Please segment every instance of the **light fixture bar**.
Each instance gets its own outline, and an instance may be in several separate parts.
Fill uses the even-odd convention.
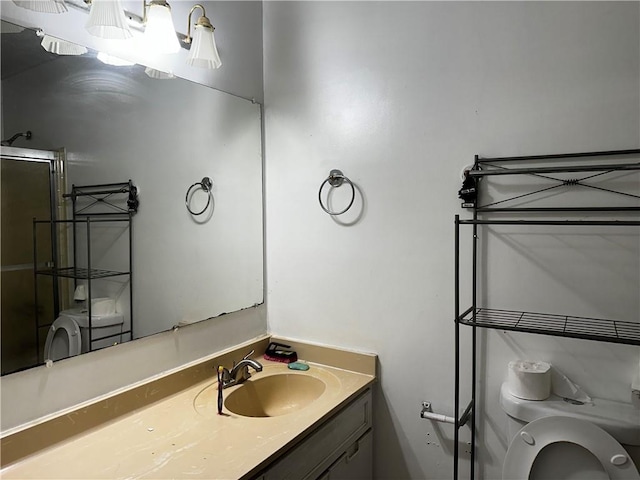
[[[144,18],[137,14],[124,9],[124,12],[130,27],[140,32],[144,32]],[[65,0],[66,5],[71,8],[88,14],[90,10],[90,5],[83,0]],[[184,49],[189,50],[190,46],[190,42],[186,42],[187,35],[176,31],[176,34],[180,42],[180,44]]]
[[[190,10],[188,17],[188,25],[186,38],[182,41],[187,44],[190,44],[192,40],[191,33],[191,18],[194,11],[198,8],[202,10],[202,16],[198,20],[198,25],[202,25],[212,29],[214,29],[209,20],[206,16],[205,10],[203,6],[199,4],[195,4]]]
[[[117,40],[126,40],[132,37],[131,28],[141,33],[148,52],[163,54],[176,53],[182,47],[189,51],[185,62],[191,66],[210,69],[218,69],[222,64],[216,45],[214,34],[215,29],[206,15],[205,8],[200,4],[195,4],[190,10],[188,17],[187,35],[176,32],[169,3],[165,0],[143,0],[143,17],[122,8],[120,0],[66,0],[68,7],[88,14],[88,20],[85,26],[92,36]],[[191,34],[191,17],[196,8],[202,11],[195,24],[193,38]],[[64,2],[65,0],[50,0],[56,2]]]

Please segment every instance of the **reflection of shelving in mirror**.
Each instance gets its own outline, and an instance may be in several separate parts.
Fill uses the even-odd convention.
[[[53,277],[56,286],[59,278],[74,279],[73,288],[86,287],[86,323],[81,326],[83,333],[80,352],[52,347],[53,337],[48,332],[44,355],[54,360],[109,346],[99,342],[105,341],[121,343],[127,336],[130,341],[133,336],[132,230],[132,218],[138,208],[137,187],[130,180],[126,182],[79,186],[74,184],[70,192],[62,197],[71,199],[73,220],[33,220],[34,242],[34,265],[39,265],[36,232],[38,226],[46,227],[52,234],[54,240],[51,244],[51,262],[47,262],[46,267],[35,269],[34,274]],[[107,334],[98,331],[101,317],[93,312],[93,301],[106,293],[100,290],[97,280],[126,275],[124,286],[128,285],[129,304],[126,327],[118,326],[124,324],[122,312],[117,323],[109,324],[117,326]],[[71,310],[60,311],[57,307],[53,321],[40,322],[36,311],[37,344],[40,343],[39,328],[50,327],[55,332],[55,322],[68,320]],[[71,230],[70,243],[57,245],[55,231],[67,228]],[[128,266],[117,269],[95,268],[96,260],[112,265],[125,262]],[[60,255],[65,249],[73,252],[69,263],[61,261],[69,255]],[[114,237],[107,235],[105,231],[115,229],[121,233]],[[114,313],[118,295],[111,299]],[[38,290],[37,285],[34,292],[36,305],[38,303]],[[124,243],[118,242],[118,237],[125,232]],[[105,250],[112,250],[110,257],[105,255]],[[75,323],[81,320],[70,319]],[[57,285],[54,290],[59,294]]]
[[[74,218],[79,217],[96,216],[94,217],[105,216],[113,217],[120,215],[128,221],[128,215],[136,213],[138,208],[139,202],[137,194],[137,188],[130,179],[128,182],[81,186],[74,185],[71,193],[62,195],[63,197],[72,199],[74,207]]]
[[[460,319],[460,323],[471,326],[566,337],[634,345],[640,345],[640,323],[553,314],[481,308],[477,308],[474,317],[472,307]]]
[[[92,269],[68,267],[62,268],[54,268],[40,269],[35,272],[38,274],[56,276],[68,278],[85,279],[95,279],[126,275],[130,274],[130,272],[104,270],[100,269]]]

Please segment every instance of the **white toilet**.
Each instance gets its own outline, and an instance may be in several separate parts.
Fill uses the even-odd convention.
[[[640,411],[630,404],[597,399],[593,399],[593,404],[576,404],[553,395],[542,401],[524,400],[511,395],[506,383],[501,387],[500,404],[508,416],[510,442],[503,468],[503,480],[534,480],[538,479],[569,480],[598,480],[602,479],[619,480],[640,480],[640,475],[633,459],[640,450]]]
[[[46,340],[44,350],[44,359],[54,361],[84,353],[90,350],[89,339],[89,326],[88,311],[82,307],[61,311],[58,317],[50,327]],[[115,312],[115,300],[98,298],[92,301],[91,337],[94,339],[121,333],[124,321],[124,316]],[[122,340],[118,335],[106,339],[93,342],[92,348],[94,349],[106,347]]]

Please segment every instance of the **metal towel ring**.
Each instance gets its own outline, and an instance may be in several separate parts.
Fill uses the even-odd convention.
[[[213,184],[212,180],[208,177],[204,177],[201,182],[197,182],[191,185],[187,191],[185,198],[185,206],[191,215],[198,216],[204,213],[208,208],[211,202],[212,194],[211,190]],[[189,203],[191,190],[198,186],[207,193],[207,202],[205,206],[202,210],[198,212],[194,212],[190,207]]]
[[[354,201],[355,197],[355,188],[353,184],[348,177],[344,176],[340,170],[332,169],[327,179],[321,184],[318,195],[320,205],[323,210],[330,215],[340,215],[344,213],[350,209]],[[350,201],[346,208],[338,212],[333,212],[328,209],[323,203],[322,198],[322,191],[325,184],[329,183],[333,187],[339,187],[346,181],[350,185],[352,192],[351,200]]]

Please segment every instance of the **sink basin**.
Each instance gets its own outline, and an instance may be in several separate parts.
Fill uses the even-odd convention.
[[[283,373],[274,375],[249,379],[228,394],[224,402],[226,409],[235,414],[248,417],[271,417],[285,415],[302,409],[309,405],[322,395],[326,388],[326,384],[320,379],[304,374]]]
[[[251,378],[239,385],[223,390],[224,404],[224,411],[227,415],[219,416],[217,412],[217,382],[208,382],[196,394],[193,400],[193,407],[197,414],[209,419],[223,419],[230,416],[243,421],[268,417],[280,417],[306,409],[313,410],[314,406],[326,401],[342,389],[340,380],[332,373],[317,365],[312,365],[309,371],[291,371],[286,364],[274,362],[264,361],[262,372],[252,372]]]

